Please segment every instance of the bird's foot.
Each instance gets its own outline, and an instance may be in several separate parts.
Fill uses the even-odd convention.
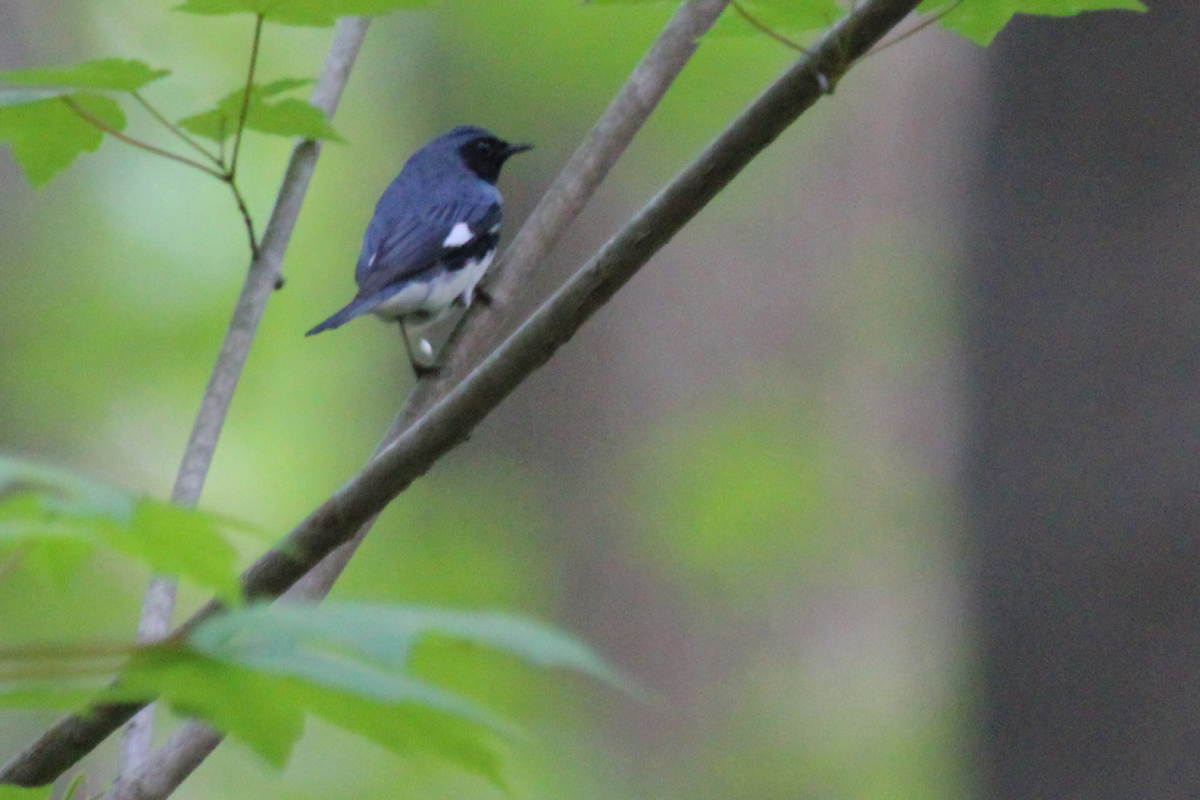
[[[488,290],[480,286],[476,286],[474,290],[474,298],[482,305],[490,307],[495,303],[495,298]]]
[[[411,362],[415,377],[419,380],[427,378],[432,378],[440,375],[442,370],[440,366],[436,365],[427,365],[414,361]]]

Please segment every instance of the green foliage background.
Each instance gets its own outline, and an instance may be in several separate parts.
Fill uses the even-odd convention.
[[[339,598],[506,609],[560,622],[658,695],[646,705],[575,679],[549,680],[503,659],[438,642],[420,652],[424,668],[485,706],[531,726],[531,742],[514,748],[505,773],[516,797],[958,798],[965,790],[962,648],[949,471],[881,410],[942,392],[954,357],[953,242],[924,204],[898,204],[887,218],[831,231],[821,267],[792,251],[799,190],[855,154],[846,143],[879,96],[873,89],[896,64],[881,58],[854,74],[701,216],[650,270],[676,270],[686,290],[638,279],[628,290],[663,304],[651,328],[629,297],[620,299],[474,437],[390,508],[334,593]],[[308,341],[300,334],[350,295],[353,258],[376,197],[412,149],[441,129],[468,121],[538,147],[506,171],[507,238],[673,10],[672,4],[584,5],[553,0],[450,0],[438,8],[376,20],[334,125],[348,143],[326,145],[284,267],[289,285],[272,299],[218,451],[202,507],[252,522],[272,538],[287,531],[366,459],[403,397],[410,380],[394,335],[368,320]],[[0,166],[0,449],[77,469],[135,491],[165,498],[247,262],[244,234],[223,186],[111,142],[34,194],[8,162]],[[67,63],[116,53],[173,69],[170,91],[146,90],[174,119],[214,103],[238,83],[250,39],[248,19],[166,14],[170,4],[140,0],[18,2],[16,39],[28,64]],[[708,40],[533,293],[554,283],[730,119],[794,55],[763,37]],[[282,777],[240,745],[222,747],[178,797],[502,797],[484,781],[420,759],[401,761],[378,747],[314,720]],[[131,635],[145,575],[114,556],[92,557],[65,589],[28,569],[0,581],[0,626],[5,642]],[[620,354],[670,363],[680,321],[706,315],[758,261],[796,275],[795,330],[759,346],[760,311],[723,320],[688,388],[640,408],[622,395]],[[261,81],[316,73],[330,35],[325,29],[267,27]],[[289,145],[250,134],[242,163],[243,187],[260,222],[265,221]],[[728,264],[728,284],[689,285],[684,269],[726,241],[746,262]],[[5,754],[25,744],[47,718],[10,716],[0,733]],[[205,598],[185,592],[184,613]]]

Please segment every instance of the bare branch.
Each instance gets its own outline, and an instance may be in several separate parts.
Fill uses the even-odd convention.
[[[295,146],[257,257],[252,260],[228,330],[194,424],[176,480],[171,501],[181,505],[195,505],[200,496],[227,410],[265,306],[280,276],[280,266],[321,148],[319,142],[305,141]],[[98,705],[83,715],[72,715],[62,720],[0,770],[0,783],[39,787],[54,780],[132,716],[141,705],[124,703]],[[369,25],[366,19],[348,18],[340,20],[311,102],[331,117]]]
[[[183,723],[154,755],[151,764],[126,778],[119,778],[101,800],[154,800],[168,797],[216,748],[225,737],[202,721],[190,719]]]

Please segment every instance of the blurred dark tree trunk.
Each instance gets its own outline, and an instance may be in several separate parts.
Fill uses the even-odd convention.
[[[1062,21],[1017,22],[999,38],[993,56],[994,112],[976,196],[971,268],[970,349],[974,419],[968,469],[978,570],[977,607],[981,629],[984,797],[1011,799],[1193,798],[1200,796],[1200,48],[1200,7],[1192,0],[1162,0],[1146,15],[1105,12]]]

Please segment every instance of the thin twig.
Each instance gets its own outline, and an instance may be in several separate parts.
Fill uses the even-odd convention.
[[[174,135],[211,161],[220,169],[224,166],[218,156],[196,141],[177,125],[166,119],[153,105],[149,103],[139,91],[133,90],[131,94],[153,118],[165,127]]]
[[[196,161],[162,149],[129,136],[109,125],[83,108],[69,96],[61,94],[61,98],[71,110],[87,122],[103,132],[135,147],[178,162],[199,170],[225,181],[224,174]]]
[[[808,49],[801,45],[780,34],[752,15],[736,0],[730,0],[730,4],[741,17],[758,30],[778,42],[788,47],[805,54],[809,53]]]
[[[933,24],[937,23],[961,4],[962,0],[954,0],[949,5],[918,24],[908,31],[898,35],[890,41],[881,43],[872,49],[865,57],[871,57],[905,40]]]
[[[228,182],[247,230],[251,254],[252,259],[257,257],[259,250],[259,245],[256,235],[252,216],[244,199],[231,173],[228,178]]]
[[[265,15],[259,12],[256,17],[246,85],[235,136],[235,140],[228,173],[231,184],[236,178],[237,168],[242,138],[248,113],[253,86]]]

